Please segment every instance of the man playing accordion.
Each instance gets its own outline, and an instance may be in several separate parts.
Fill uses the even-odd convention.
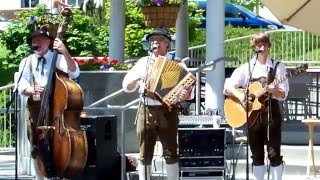
[[[178,161],[179,161],[177,140],[178,122],[179,124],[178,112],[178,108],[176,107],[171,108],[170,110],[159,101],[151,98],[147,96],[143,96],[140,110],[138,115],[137,124],[137,133],[139,140],[139,164],[138,168],[140,180],[149,180],[150,176],[151,164],[153,156],[154,148],[157,139],[158,137],[163,147],[163,156],[166,162],[166,167],[168,180],[177,180],[179,176],[179,166]],[[146,38],[151,44],[150,56],[142,57],[126,75],[123,81],[123,90],[129,93],[133,92],[140,87],[140,92],[144,94],[145,86],[145,80],[152,70],[154,63],[158,56],[165,56],[169,59],[174,60],[174,57],[169,53],[171,37],[166,29],[157,28],[150,34]],[[180,102],[188,99],[192,99],[194,95],[190,92],[190,88],[181,90],[178,98]]]

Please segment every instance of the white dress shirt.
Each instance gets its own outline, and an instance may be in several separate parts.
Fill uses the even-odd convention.
[[[44,56],[45,60],[46,58],[46,63],[44,64],[43,69],[44,74],[41,74],[42,70],[42,66],[43,60],[39,61],[39,64],[38,61],[39,55],[37,54],[32,54],[25,58],[20,62],[19,69],[19,73],[23,73],[22,74],[20,81],[18,85],[18,91],[21,95],[23,91],[28,88],[31,87],[31,82],[32,76],[34,76],[35,82],[35,83],[39,85],[44,86],[47,84],[48,79],[49,69],[52,63],[53,54],[55,54],[51,51],[48,51]],[[79,76],[80,72],[79,68],[77,63],[75,63],[76,67],[76,71],[72,72],[68,70],[68,66],[66,60],[63,55],[59,54],[57,58],[56,65],[57,68],[66,73],[68,73],[69,77],[73,79]],[[38,63],[38,67],[37,69],[37,65]]]
[[[122,86],[124,91],[128,93],[136,91],[140,86],[140,88],[139,93],[143,93],[145,88],[145,83],[144,85],[143,80],[140,80],[132,90],[127,89],[128,84],[137,79],[140,77],[146,77],[147,73],[150,74],[152,67],[156,58],[154,54],[152,54],[149,61],[149,56],[143,57],[137,61],[137,62],[132,68],[126,75],[123,80]],[[142,100],[144,104],[152,106],[157,105],[162,105],[162,103],[157,100],[152,99],[148,97],[144,97],[146,98]],[[165,56],[169,59],[172,59],[172,54],[167,53]],[[192,99],[194,96],[194,92],[192,89],[189,99]],[[186,68],[188,67],[183,63],[179,63]]]
[[[250,77],[249,68],[249,63],[246,63],[235,69],[230,78],[226,79],[224,89],[224,93],[226,94],[227,87],[230,85],[236,88],[241,87],[246,87],[249,83],[249,75]],[[277,61],[272,62],[272,60],[268,57],[266,61],[266,64],[262,64],[254,58],[250,60],[250,70],[252,73],[252,79],[256,79],[262,77],[267,77],[268,73],[269,73],[270,69],[275,67]],[[275,79],[278,79],[286,75],[286,69],[284,64],[283,63],[279,63],[275,74]],[[279,100],[283,100],[287,97],[289,90],[289,86],[288,79],[286,79],[286,80],[280,83],[277,87],[285,91],[285,97],[282,99],[277,98],[273,96],[272,98]],[[256,63],[254,67],[254,65],[255,61]]]

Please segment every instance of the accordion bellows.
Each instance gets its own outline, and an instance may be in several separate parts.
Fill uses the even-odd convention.
[[[159,100],[170,108],[178,102],[180,93],[183,89],[188,88],[194,84],[195,84],[196,80],[195,76],[178,63],[174,61],[170,60],[163,56],[158,56],[153,66],[150,74],[147,78],[147,86],[146,91],[149,97]]]

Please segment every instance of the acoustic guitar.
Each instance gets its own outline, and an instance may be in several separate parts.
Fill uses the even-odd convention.
[[[248,102],[242,103],[236,97],[232,96],[225,98],[224,108],[226,119],[228,123],[231,127],[237,128],[242,126],[246,123],[248,119],[248,125],[250,127],[254,124],[257,118],[260,113],[266,111],[267,109],[265,101],[268,99],[269,95],[267,89],[270,85],[275,86],[282,82],[291,76],[300,74],[301,72],[305,72],[308,67],[308,64],[301,64],[294,69],[288,72],[283,76],[278,79],[276,79],[266,87],[263,87],[262,84],[256,81],[251,84],[248,89]],[[245,93],[245,90],[239,88],[238,91]],[[248,110],[248,117],[247,119],[247,108]]]

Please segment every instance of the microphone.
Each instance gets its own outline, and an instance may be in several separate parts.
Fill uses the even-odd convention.
[[[264,48],[262,47],[257,50],[255,50],[255,53],[258,54],[264,51]]]
[[[150,52],[152,52],[159,47],[159,43],[158,45],[157,41],[153,41],[155,42],[151,43]]]
[[[39,47],[40,46],[32,45],[31,48],[31,50],[37,50]]]
[[[264,51],[262,50],[258,49],[260,50],[257,50],[254,52],[258,54]]]

